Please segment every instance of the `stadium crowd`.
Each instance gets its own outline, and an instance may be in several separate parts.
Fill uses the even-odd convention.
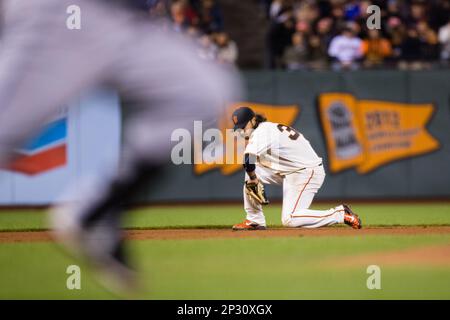
[[[149,14],[154,18],[162,20],[162,25],[176,32],[182,33],[188,36],[197,44],[199,57],[209,60],[213,60],[226,65],[234,65],[238,57],[238,49],[236,44],[224,30],[223,15],[222,11],[216,0],[147,0]]]
[[[268,68],[305,69],[318,69],[330,67],[337,69],[377,68],[383,66],[397,67],[403,69],[427,69],[437,62],[443,65],[448,65],[450,60],[450,0],[375,0],[371,1],[339,0],[260,0],[265,7],[270,24],[267,36],[267,64]],[[367,26],[367,19],[371,14],[366,13],[369,5],[376,5],[380,8],[381,28],[370,30]]]
[[[450,66],[450,0],[244,0],[261,4],[267,18],[268,27],[255,25],[254,29],[266,33],[266,68],[275,69],[281,68],[292,70],[331,68],[335,70],[346,69],[390,67],[404,69],[425,69],[435,67]],[[223,14],[220,4],[222,0],[135,0],[141,2],[150,17],[161,20],[164,27],[186,35],[196,43],[199,56],[208,60],[213,60],[225,65],[237,65],[239,52],[238,47],[225,30]],[[372,13],[367,13],[367,8],[373,4],[380,8],[381,28],[372,30],[367,27],[367,20]],[[253,38],[244,41],[255,41]]]

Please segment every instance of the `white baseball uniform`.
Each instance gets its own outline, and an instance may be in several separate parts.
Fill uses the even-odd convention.
[[[344,209],[342,205],[328,210],[310,210],[309,208],[315,195],[324,182],[325,172],[322,165],[322,160],[315,152],[306,138],[300,133],[294,129],[277,123],[263,122],[253,131],[246,146],[245,153],[256,155],[256,175],[263,184],[270,184],[283,185],[282,222],[283,226],[292,227],[298,227],[315,228],[344,222]],[[244,205],[248,220],[265,227],[266,223],[261,205],[252,200],[246,193],[244,187]],[[247,173],[245,179],[249,179]]]

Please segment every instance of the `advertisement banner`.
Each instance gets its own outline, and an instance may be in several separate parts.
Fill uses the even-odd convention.
[[[331,172],[336,173],[354,166],[359,174],[366,174],[385,164],[402,159],[431,152],[439,148],[439,142],[428,132],[426,127],[434,111],[434,106],[430,104],[411,104],[371,100],[358,100],[353,95],[345,93],[324,93],[319,96],[319,113],[326,142]]]
[[[46,125],[38,136],[30,141],[21,149],[17,151],[18,157],[9,167],[10,170],[30,175],[36,175],[56,168],[65,166],[67,163],[67,153],[68,121],[67,110],[63,109],[60,114],[52,121]]]
[[[106,89],[98,89],[81,96],[68,106],[62,107],[34,138],[17,151],[18,157],[8,169],[0,169],[0,205],[14,206],[19,205],[45,205],[61,200],[71,200],[64,198],[66,189],[73,185],[75,189],[79,182],[86,178],[102,176],[108,176],[117,169],[119,160],[121,140],[121,115],[118,97],[116,93]]]

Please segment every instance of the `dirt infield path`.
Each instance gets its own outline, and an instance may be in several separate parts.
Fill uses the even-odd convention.
[[[126,232],[129,239],[138,240],[143,240],[196,239],[235,238],[260,238],[283,237],[338,236],[359,236],[382,235],[409,235],[432,234],[450,234],[450,226],[432,226],[424,227],[413,226],[409,227],[370,227],[359,230],[354,230],[350,228],[334,227],[315,229],[298,229],[276,228],[270,229],[263,231],[246,231],[234,232],[229,229],[162,229],[140,230],[127,230]],[[0,232],[0,243],[27,242],[42,242],[53,241],[49,231],[30,231],[28,232]]]

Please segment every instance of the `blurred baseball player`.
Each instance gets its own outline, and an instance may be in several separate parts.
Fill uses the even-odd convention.
[[[204,124],[213,122],[220,107],[229,101],[239,98],[235,95],[239,79],[218,67],[199,60],[194,47],[180,36],[162,32],[137,10],[145,0],[3,0],[4,27],[0,55],[0,165],[7,165],[14,157],[14,151],[36,133],[57,110],[83,91],[97,85],[107,85],[117,89],[121,95],[122,100],[130,109],[123,136],[124,158],[116,175],[107,180],[98,181],[81,190],[75,202],[53,210],[52,221],[57,237],[73,252],[92,263],[111,289],[125,289],[132,283],[133,275],[124,251],[123,241],[119,226],[122,213],[122,204],[133,195],[141,184],[159,172],[159,167],[167,162],[170,156],[170,136],[175,128],[193,129],[193,120],[203,120]],[[67,8],[76,4],[81,10],[81,29],[72,30],[66,26]]]
[[[266,220],[261,206],[268,204],[263,184],[283,185],[282,220],[283,226],[292,227],[316,228],[340,223],[344,223],[358,230],[362,227],[360,218],[345,204],[326,210],[313,210],[309,209],[315,195],[322,185],[325,177],[325,172],[322,165],[322,160],[315,152],[306,138],[299,132],[293,128],[280,124],[269,122],[261,115],[256,115],[249,107],[241,107],[233,113],[234,130],[240,130],[247,141],[244,164],[245,171],[244,198],[244,206],[247,216],[244,222],[233,226],[233,230],[262,230],[266,228]]]

